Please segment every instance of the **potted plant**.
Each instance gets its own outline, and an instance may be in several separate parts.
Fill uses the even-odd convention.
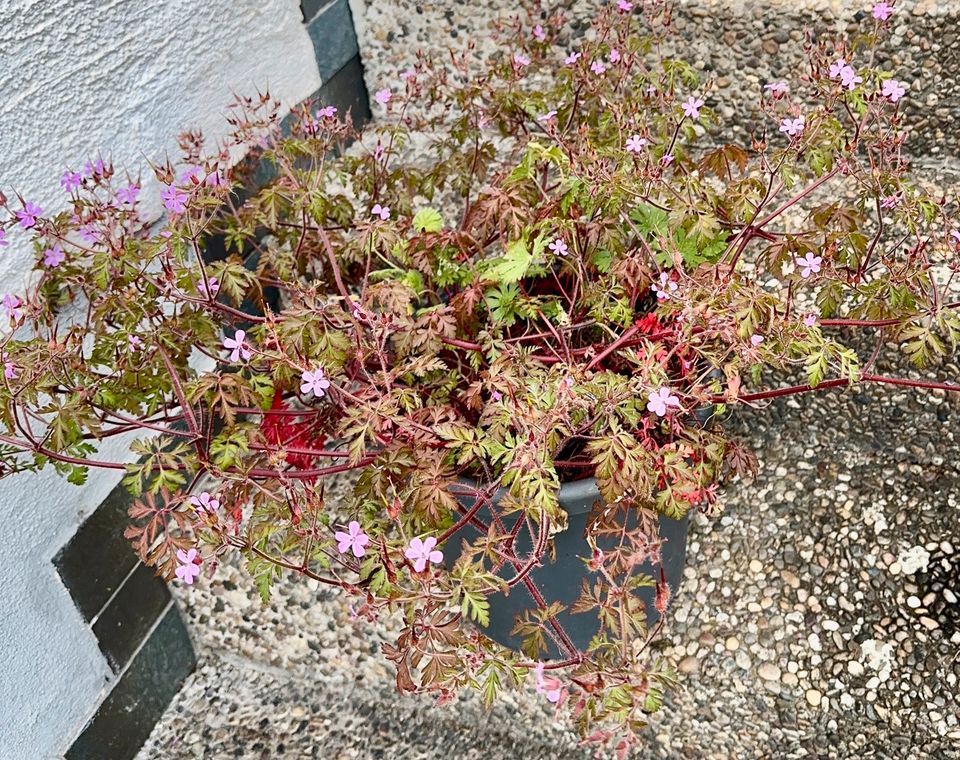
[[[875,355],[858,356],[856,335],[867,329],[898,345],[916,366],[932,365],[952,350],[960,331],[952,285],[960,242],[945,205],[910,180],[900,149],[906,136],[898,105],[906,89],[870,55],[893,10],[879,2],[856,41],[822,39],[809,48],[809,69],[797,83],[772,82],[759,95],[763,117],[748,148],[707,139],[709,91],[689,65],[659,54],[671,21],[665,5],[622,1],[599,15],[589,42],[570,43],[561,14],[503,30],[506,54],[478,78],[455,56],[446,68],[424,58],[374,97],[386,113],[377,126],[360,134],[330,106],[303,109],[291,131],[283,132],[271,97],[239,100],[232,113],[233,139],[212,152],[186,138],[184,166],[156,166],[168,219],[157,235],[139,218],[139,184],[103,162],[63,176],[72,210],[46,217],[28,198],[4,199],[6,231],[33,236],[39,276],[25,293],[5,295],[2,463],[7,474],[51,465],[80,485],[96,468],[120,469],[136,500],[127,532],[142,559],[187,585],[230,552],[239,552],[265,599],[280,573],[296,573],[357,595],[359,618],[399,609],[406,625],[384,654],[396,665],[398,688],[450,697],[463,686],[479,689],[486,701],[530,678],[547,699],[570,707],[585,737],[626,752],[676,676],[655,645],[682,562],[687,514],[714,511],[720,481],[752,471],[753,456],[723,432],[723,415],[734,405],[875,381],[953,393],[960,385],[875,373]],[[238,201],[239,174],[228,162],[240,149],[270,168],[273,179]],[[135,464],[99,458],[98,442],[134,433]],[[350,477],[350,499],[329,499],[328,479]],[[214,238],[226,245],[226,258],[204,255]]]

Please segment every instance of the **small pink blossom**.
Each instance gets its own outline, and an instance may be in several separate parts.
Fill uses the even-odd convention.
[[[857,74],[853,68],[849,66],[845,66],[840,73],[841,85],[851,91],[855,89],[857,85],[863,82],[863,78]]]
[[[5,352],[2,355],[2,360],[4,367],[4,378],[9,380],[11,379],[15,379],[16,375],[16,365],[10,360]]]
[[[883,1],[874,4],[872,8],[872,15],[874,19],[881,21],[886,21],[894,14],[895,8],[890,3]]]
[[[537,41],[542,42],[546,39],[546,35],[542,25],[538,24],[532,29],[532,35]]]
[[[493,400],[498,402],[502,400],[503,396],[501,392],[497,390],[493,390],[491,394],[491,397]]]
[[[138,185],[134,183],[131,183],[126,186],[117,190],[117,198],[120,203],[127,205],[135,205],[140,189]]]
[[[626,151],[632,153],[640,153],[648,143],[646,139],[639,135],[633,135],[626,140]]]
[[[81,186],[83,178],[79,173],[67,170],[61,177],[60,182],[61,187],[67,192],[71,192]]]
[[[245,360],[249,360],[252,355],[252,351],[245,341],[246,334],[244,330],[236,330],[234,338],[224,338],[223,343],[224,348],[231,351],[230,360],[236,362],[241,356]]]
[[[672,153],[668,153],[663,155],[661,159],[661,164],[664,166],[668,166],[674,162],[675,158]]]
[[[547,112],[537,117],[537,121],[544,122],[548,122],[552,120],[556,117],[557,113],[556,109],[552,109]]]
[[[522,53],[515,53],[513,57],[513,62],[516,67],[524,67],[530,65],[530,58]]]
[[[203,279],[197,280],[197,289],[202,296],[209,298],[217,294],[220,287],[217,277],[209,277],[205,283]]]
[[[178,550],[176,555],[178,560],[181,564],[176,568],[175,573],[176,577],[184,583],[191,586],[200,573],[200,565],[201,561],[195,548],[190,548],[188,551]]]
[[[78,232],[83,241],[88,244],[95,244],[99,239],[96,224],[92,222],[89,222],[79,227]]]
[[[960,229],[955,229],[951,231],[950,235],[953,239],[956,245],[960,247]]]
[[[895,104],[906,94],[906,87],[896,79],[890,79],[883,82],[882,89],[882,96],[890,100],[890,102]]]
[[[17,296],[10,294],[5,294],[0,302],[0,304],[6,313],[8,318],[18,322],[22,318],[21,301]]]
[[[65,255],[60,245],[56,243],[54,246],[45,250],[43,256],[43,262],[46,267],[51,268],[57,268],[65,259]]]
[[[338,111],[336,107],[331,105],[327,105],[319,109],[316,113],[316,117],[320,119],[333,119],[336,115]]]
[[[93,177],[96,175],[103,175],[105,167],[103,160],[99,158],[93,161],[87,161],[84,167],[84,177]]]
[[[678,397],[672,394],[668,387],[664,386],[650,393],[648,397],[649,401],[647,405],[647,410],[661,417],[666,416],[669,407],[677,408],[681,405]]]
[[[544,663],[538,663],[534,670],[535,682],[535,689],[536,693],[545,695],[546,699],[550,702],[555,704],[560,701],[562,694],[562,682],[555,677],[545,675],[544,670]]]
[[[614,64],[619,62],[621,59],[621,55],[617,49],[612,49],[609,55],[609,61]]]
[[[382,220],[386,220],[390,218],[390,207],[377,203],[372,207],[371,212],[373,216],[378,216]]]
[[[844,58],[839,58],[830,65],[829,74],[832,79],[839,79],[844,69],[849,68]]]
[[[655,282],[650,288],[656,292],[658,300],[666,300],[670,298],[672,293],[678,290],[678,284],[672,280],[667,272],[662,272],[659,277],[659,282]]]
[[[700,109],[704,104],[704,100],[691,95],[681,106],[686,116],[694,120],[698,120],[700,116]]]
[[[430,536],[425,539],[417,537],[411,540],[405,552],[405,557],[409,560],[413,562],[413,567],[416,572],[423,572],[428,562],[435,564],[443,562],[443,555],[441,551],[434,548],[437,542],[436,537]]]
[[[630,12],[633,8],[633,4],[627,0],[618,0],[618,11],[624,13]]]
[[[198,511],[212,514],[218,510],[220,506],[220,501],[208,492],[204,491],[198,495],[190,496],[190,504]]]
[[[562,238],[557,238],[549,244],[548,248],[555,254],[561,256],[566,256],[569,250],[566,242]]]
[[[590,69],[595,75],[599,76],[604,74],[607,70],[605,64],[600,60],[596,60],[591,63]]]
[[[348,524],[348,532],[340,531],[335,532],[334,537],[338,544],[337,548],[340,553],[346,553],[349,549],[355,557],[359,558],[364,556],[366,552],[365,547],[369,544],[370,540],[369,536],[361,529],[359,522],[354,520]]]
[[[386,105],[391,101],[392,97],[392,93],[389,88],[383,88],[375,93],[375,98],[376,102],[382,105]]]
[[[817,315],[813,313],[805,315],[803,322],[806,327],[814,327],[817,322]]]
[[[781,122],[779,129],[779,131],[793,137],[801,135],[805,127],[805,122],[804,117],[801,116],[794,119],[788,118],[784,118]]]
[[[565,65],[571,66],[577,63],[582,56],[582,52],[573,52],[568,54],[564,60]]]
[[[135,335],[129,335],[128,338],[128,349],[132,352],[139,350],[143,346],[143,342],[141,338]]]
[[[324,396],[326,391],[330,386],[330,382],[326,377],[323,368],[319,367],[317,369],[304,371],[301,378],[301,385],[300,389],[301,393],[306,394],[312,392],[315,397],[320,398]]]
[[[883,198],[881,202],[881,208],[886,209],[890,209],[894,208],[898,205],[900,201],[900,197],[898,193],[896,194],[892,194]]]
[[[751,345],[757,347],[764,342],[764,337],[758,334],[753,334],[750,339]]]
[[[180,174],[178,181],[181,184],[188,184],[197,185],[201,183],[200,175],[204,173],[202,168],[197,165],[190,165]]]
[[[188,198],[187,194],[173,185],[167,185],[161,195],[165,208],[172,213],[179,214],[185,211]]]
[[[779,96],[784,94],[789,91],[789,86],[786,82],[780,81],[768,83],[764,87],[765,90],[775,96]]]
[[[409,68],[399,74],[401,79],[408,81],[415,79],[416,75],[416,71],[412,68]]]
[[[15,216],[22,229],[30,229],[36,225],[38,217],[43,214],[43,209],[33,202],[25,201],[22,209],[15,212]]]
[[[805,279],[809,278],[813,273],[817,273],[821,271],[822,257],[816,256],[809,250],[803,258],[797,257],[795,260],[796,265],[801,268],[801,277]]]

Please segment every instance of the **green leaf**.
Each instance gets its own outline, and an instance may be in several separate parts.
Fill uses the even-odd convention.
[[[506,253],[495,262],[486,272],[486,276],[495,281],[502,284],[516,283],[525,276],[534,256],[528,248],[526,240],[521,239],[510,243],[507,247]]]
[[[417,212],[413,219],[413,227],[420,232],[439,232],[443,226],[443,221],[439,212],[432,208],[423,208]]]

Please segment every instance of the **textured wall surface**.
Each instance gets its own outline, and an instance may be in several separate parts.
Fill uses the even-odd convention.
[[[290,106],[320,87],[314,52],[295,0],[6,0],[0,4],[0,187],[9,197],[13,188],[48,211],[64,208],[65,196],[57,181],[65,168],[80,169],[88,158],[101,152],[132,173],[145,170],[147,161],[176,155],[176,134],[185,129],[200,129],[212,140],[225,134],[224,111],[233,94],[251,94],[265,87]],[[95,508],[120,478],[112,471],[92,473],[88,487],[77,489],[50,472],[0,482],[0,546],[3,550],[0,590],[0,757],[9,760],[35,760],[56,757],[72,742],[108,684],[108,668],[92,636],[60,582],[50,560],[83,518]],[[25,240],[11,231],[12,245],[0,255],[0,292],[15,292],[23,286],[33,255]],[[159,190],[144,173],[145,210],[159,215]],[[126,447],[117,441],[103,457],[120,456]]]

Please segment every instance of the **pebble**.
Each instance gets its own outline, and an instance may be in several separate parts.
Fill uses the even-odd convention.
[[[768,681],[774,681],[779,679],[781,674],[780,668],[774,664],[769,662],[765,662],[758,665],[757,672],[761,679]]]
[[[805,693],[806,702],[813,707],[819,707],[822,699],[822,695],[820,691],[816,689],[808,689]]]

